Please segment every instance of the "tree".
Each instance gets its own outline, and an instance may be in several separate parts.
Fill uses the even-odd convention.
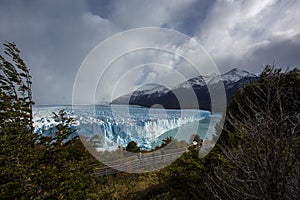
[[[256,83],[251,83],[237,92],[229,106],[225,123],[225,129],[222,134],[219,141],[220,152],[218,165],[214,166],[213,173],[208,175],[208,186],[217,198],[236,199],[300,199],[300,161],[299,156],[300,140],[300,115],[300,70],[296,69],[284,72],[279,69],[275,69],[271,66],[267,66]]]
[[[33,130],[32,121],[32,106],[34,103],[32,100],[31,83],[32,85],[31,78],[28,68],[19,55],[20,51],[19,50],[14,43],[4,43],[5,48],[4,52],[7,56],[9,60],[0,55],[0,67],[1,71],[0,76],[0,83],[1,111],[2,111],[0,117],[1,117],[0,126],[4,128],[14,122],[18,126],[31,125],[27,128],[31,131]],[[7,120],[9,117],[10,121]]]
[[[127,151],[135,153],[139,153],[141,151],[139,147],[138,147],[136,142],[132,141],[128,143],[126,147],[126,151]]]
[[[53,117],[59,122],[52,130],[52,134],[39,137],[39,143],[37,146],[39,150],[38,160],[36,163],[36,168],[34,176],[30,177],[35,186],[32,190],[34,190],[33,198],[50,199],[58,198],[65,199],[80,199],[93,198],[95,193],[95,178],[93,172],[93,165],[98,162],[89,153],[87,149],[83,146],[77,133],[77,129],[74,127],[75,119],[68,116],[65,110],[61,110],[57,113],[53,113]]]
[[[7,43],[4,44],[5,50],[4,49],[5,56],[0,55],[0,119],[1,151],[0,164],[1,196],[4,198],[17,198],[24,194],[32,186],[28,182],[30,175],[32,172],[32,162],[34,155],[34,145],[36,137],[33,133],[32,116],[32,105],[33,105],[31,89],[31,77],[29,73],[29,70],[19,55],[20,52],[14,43]]]
[[[54,117],[59,121],[51,136],[39,135],[34,133],[32,118],[32,105],[31,78],[29,70],[24,62],[19,55],[20,52],[14,43],[5,43],[5,57],[0,54],[0,143],[1,147],[0,168],[0,199],[78,199],[95,198],[94,194],[96,187],[93,186],[95,182],[92,165],[95,161],[84,147],[76,134],[76,128],[73,127],[75,119],[67,116],[65,111],[61,110],[58,114],[54,113]]]
[[[58,113],[53,112],[53,117],[55,121],[59,122],[55,127],[51,128],[50,129],[50,134],[46,135],[40,135],[39,138],[39,143],[45,145],[47,145],[51,147],[56,146],[63,146],[69,143],[72,143],[75,139],[79,138],[77,133],[76,124],[76,119],[72,117],[69,117],[64,109],[58,111]]]

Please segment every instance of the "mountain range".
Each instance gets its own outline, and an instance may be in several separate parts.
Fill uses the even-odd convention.
[[[124,95],[113,100],[110,104],[116,104],[137,105],[147,107],[163,107],[167,109],[195,109],[211,110],[211,100],[210,95],[208,90],[208,86],[216,91],[222,89],[221,84],[223,82],[225,88],[227,104],[230,102],[234,94],[238,89],[242,87],[247,83],[251,81],[255,81],[259,78],[256,75],[241,69],[235,68],[225,73],[220,75],[213,74],[209,76],[200,76],[192,78],[186,81],[181,83],[170,89],[158,84],[147,84],[129,94]]]

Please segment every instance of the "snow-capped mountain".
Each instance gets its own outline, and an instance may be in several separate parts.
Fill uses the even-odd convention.
[[[209,76],[200,76],[192,78],[188,80],[177,85],[171,89],[169,89],[163,86],[154,84],[148,85],[133,92],[133,93],[122,96],[116,99],[111,102],[113,104],[123,104],[138,105],[148,107],[158,104],[166,108],[172,108],[176,109],[181,108],[198,108],[203,109],[210,110],[211,105],[210,100],[210,96],[208,90],[207,85],[218,87],[218,83],[221,81],[223,82],[225,87],[227,98],[227,102],[230,102],[233,95],[238,89],[243,86],[248,82],[257,80],[258,77],[256,75],[244,70],[235,68],[225,73],[220,75],[213,74]],[[187,98],[183,100],[178,101],[176,95],[187,97],[192,96],[190,95],[196,94],[198,102],[198,105],[194,105],[194,102],[193,102]]]
[[[236,82],[246,77],[257,77],[256,75],[244,70],[236,68],[235,68],[225,73],[220,75],[212,74],[208,76],[200,76],[189,79],[189,80],[179,84],[172,89],[174,89],[182,87],[183,88],[190,88],[196,85],[199,86],[204,86],[207,84],[214,84],[220,82],[218,81],[229,82]]]
[[[220,75],[214,76],[210,79],[208,83],[211,84],[217,83],[220,81],[226,82],[224,81],[231,82],[236,82],[246,77],[248,78],[251,77],[257,77],[256,75],[244,70],[236,68],[234,68],[228,72]]]
[[[174,87],[173,89],[180,88],[190,88],[194,85],[204,86],[206,85],[205,78],[204,78],[200,76],[198,77],[197,77],[190,79],[187,81],[181,83]],[[209,77],[206,77],[206,79],[209,79]]]
[[[158,84],[147,84],[142,87],[137,89],[132,93],[124,95],[120,97],[113,101],[113,104],[121,104],[140,105],[138,104],[133,104],[130,102],[133,102],[140,101],[142,96],[143,97],[150,99],[153,98],[158,98],[170,92],[171,90],[165,87]],[[115,103],[114,101],[116,101],[117,99],[117,102]],[[118,103],[119,102],[121,103]]]
[[[160,94],[164,94],[169,92],[170,90],[167,88],[163,86],[158,84],[153,83],[151,84],[147,84],[140,88],[136,90],[134,94],[141,94],[148,95],[146,94],[150,95],[154,93],[153,92],[159,93]]]

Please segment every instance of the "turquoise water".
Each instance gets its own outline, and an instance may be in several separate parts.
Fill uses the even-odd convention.
[[[171,136],[179,141],[184,140],[190,142],[191,135],[198,134],[201,138],[210,137],[214,132],[214,125],[220,120],[221,115],[217,114],[211,115],[210,111],[198,110],[171,110],[154,108],[148,109],[150,108],[127,106],[54,106],[36,106],[34,109],[34,119],[35,131],[38,133],[42,133],[48,131],[58,123],[51,117],[53,116],[52,112],[57,112],[61,109],[64,109],[69,115],[74,117],[77,121],[78,134],[87,136],[88,137],[99,136],[100,140],[99,148],[125,146],[131,141],[135,141],[140,148],[148,150],[160,145],[163,139]]]
[[[170,130],[164,133],[155,139],[151,144],[153,148],[162,144],[163,140],[169,137],[175,138],[178,141],[185,141],[190,144],[191,140],[190,136],[193,135],[199,135],[201,139],[207,138],[211,138],[215,133],[215,128],[217,123],[220,121],[221,115],[219,116],[215,116],[198,121],[199,122],[194,122],[183,125],[181,127]],[[180,128],[182,128],[184,133],[182,135],[181,133]],[[197,127],[197,129],[194,128]],[[197,130],[196,132],[194,131]]]

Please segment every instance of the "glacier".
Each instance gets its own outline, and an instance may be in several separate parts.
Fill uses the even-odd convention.
[[[148,108],[133,106],[123,106],[119,105],[113,106],[98,105],[96,106],[35,106],[33,109],[34,132],[38,134],[51,134],[57,124],[60,123],[61,120],[53,118],[53,112],[57,112],[62,109],[66,110],[67,115],[76,119],[76,123],[73,128],[77,128],[77,134],[90,139],[97,138],[97,148],[100,152],[103,149],[115,149],[119,147],[124,147],[131,141],[135,141],[141,149],[148,150],[154,148],[154,144],[158,144],[162,141],[164,134],[169,133],[165,136],[170,136],[170,130],[173,137],[176,132],[176,130],[185,124],[202,122],[203,123],[208,124],[211,117],[220,118],[222,117],[218,114],[212,115],[209,111],[199,110],[172,110],[156,108]],[[200,128],[197,134],[201,134],[201,137],[205,137],[205,129]]]

